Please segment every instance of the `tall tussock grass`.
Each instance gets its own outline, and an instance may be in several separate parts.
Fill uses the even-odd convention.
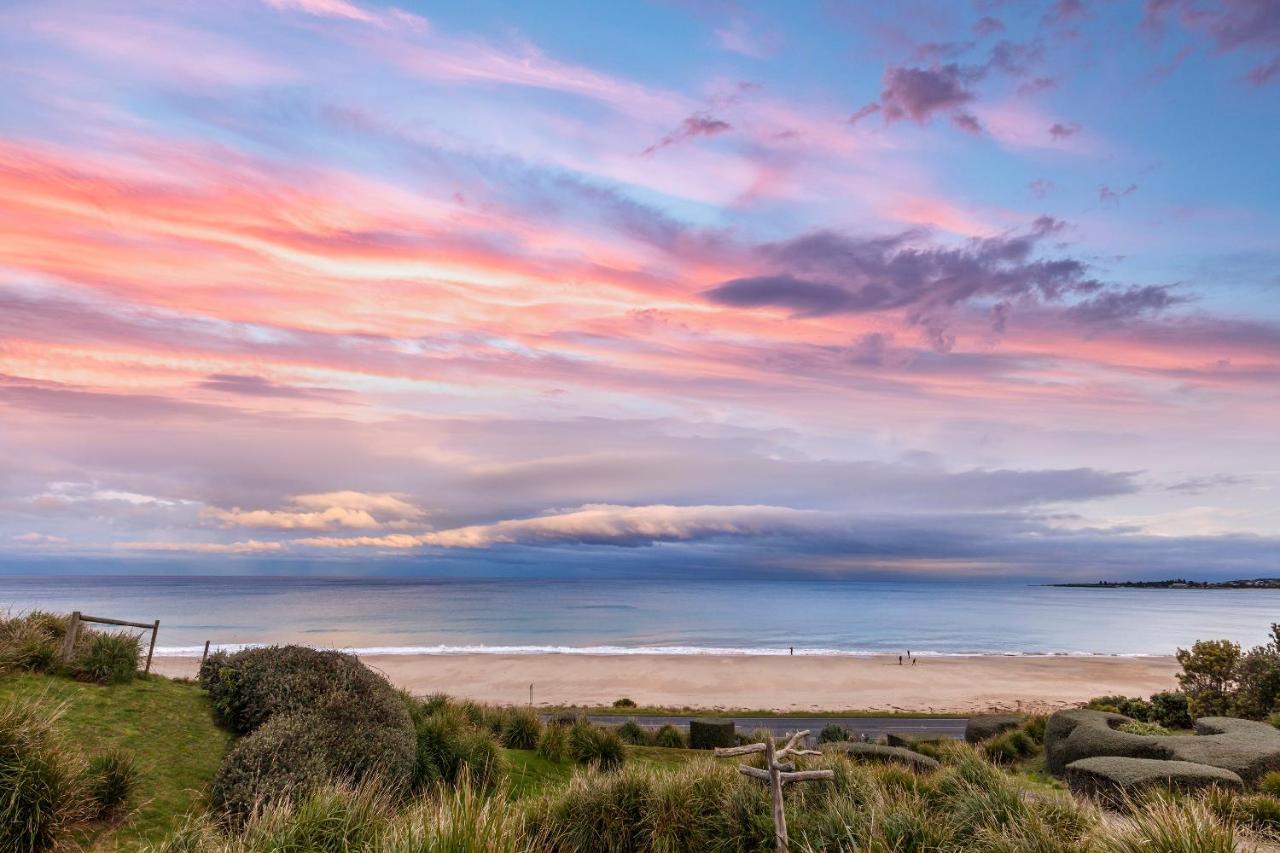
[[[139,637],[125,632],[104,632],[81,627],[70,661],[65,666],[61,659],[61,648],[69,623],[68,617],[42,611],[33,611],[22,616],[0,615],[0,674],[23,672],[59,674],[68,674],[82,680],[105,684],[117,684],[131,681],[137,673],[140,648]]]
[[[155,851],[162,853],[254,853],[304,851],[422,853],[744,853],[773,850],[773,827],[767,787],[738,773],[732,763],[703,758],[674,768],[632,764],[609,772],[587,767],[564,785],[527,800],[513,799],[509,789],[487,790],[472,784],[466,773],[452,786],[441,784],[408,801],[370,783],[323,786],[291,803],[279,801],[258,809],[236,830],[209,817],[194,818]],[[1234,820],[1222,814],[1230,805],[1201,798],[1154,797],[1106,820],[1097,806],[1063,792],[1033,787],[990,763],[974,748],[959,746],[946,749],[947,762],[937,770],[923,772],[896,765],[855,763],[842,756],[826,756],[807,765],[832,768],[835,780],[787,787],[787,814],[793,850],[886,853],[957,851],[964,853],[1210,853],[1249,849]]]
[[[130,757],[116,752],[99,756],[87,762],[58,734],[57,725],[65,707],[42,700],[22,699],[0,704],[0,849],[8,853],[36,853],[65,846],[72,831],[88,822],[115,819],[125,813],[137,786],[137,772]]]
[[[293,801],[277,801],[254,811],[251,817],[234,830],[208,816],[192,816],[166,842],[146,849],[151,853],[372,853],[522,853],[539,849],[537,836],[528,832],[522,809],[510,807],[505,796],[488,796],[465,781],[453,788],[439,787],[427,796],[406,804],[374,783],[324,785]]]
[[[1231,819],[1221,819],[1203,798],[1164,796],[1151,796],[1131,805],[1126,818],[1116,822],[1116,826],[1097,840],[1095,848],[1099,853],[1231,853],[1254,849],[1253,845],[1245,846],[1245,836]]]
[[[51,849],[68,830],[85,818],[85,804],[77,763],[56,734],[55,725],[63,709],[31,701],[19,700],[0,706],[0,850],[22,853]]]

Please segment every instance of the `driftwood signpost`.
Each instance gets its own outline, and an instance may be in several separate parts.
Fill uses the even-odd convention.
[[[791,756],[808,755],[821,755],[818,751],[801,748],[799,744],[810,732],[804,730],[791,735],[783,749],[777,750],[771,733],[764,742],[729,748],[716,748],[714,752],[717,757],[731,757],[761,752],[765,753],[765,769],[758,768],[743,764],[738,767],[742,774],[767,782],[770,787],[777,853],[788,853],[789,846],[784,807],[783,785],[789,782],[797,782],[834,779],[833,770],[819,770],[797,771],[794,762],[784,760]]]
[[[61,650],[61,658],[64,663],[70,660],[73,655],[81,624],[86,622],[91,623],[121,626],[150,630],[151,634],[144,673],[149,673],[160,623],[158,619],[151,624],[135,622],[86,615],[76,611],[71,614]]]

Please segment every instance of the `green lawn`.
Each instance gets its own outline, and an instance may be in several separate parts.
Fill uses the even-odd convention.
[[[207,698],[196,685],[153,676],[124,685],[101,687],[50,675],[0,676],[0,703],[19,697],[42,697],[55,704],[67,703],[59,725],[70,743],[87,755],[116,746],[134,754],[140,770],[140,801],[133,817],[119,826],[100,830],[89,840],[95,850],[136,850],[139,837],[152,841],[162,840],[174,823],[199,802],[222,758],[229,736],[213,724]]]

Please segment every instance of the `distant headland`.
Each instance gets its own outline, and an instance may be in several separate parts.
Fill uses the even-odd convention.
[[[1280,578],[1261,578],[1221,581],[1189,581],[1185,579],[1173,579],[1153,581],[1102,581],[1087,583],[1082,582],[1046,584],[1053,587],[1086,588],[1155,589],[1280,589]]]

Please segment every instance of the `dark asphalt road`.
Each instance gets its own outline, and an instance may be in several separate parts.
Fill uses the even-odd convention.
[[[865,733],[871,740],[888,732],[905,733],[925,733],[963,739],[966,718],[853,717],[813,717],[799,716],[759,717],[743,716],[722,719],[733,719],[738,732],[745,734],[757,728],[767,728],[777,736],[809,728],[815,737],[823,727],[834,724],[842,726],[858,737]],[[692,716],[660,716],[609,714],[605,715],[589,715],[589,721],[609,725],[620,724],[632,718],[642,726],[660,726],[667,723],[686,729]]]

